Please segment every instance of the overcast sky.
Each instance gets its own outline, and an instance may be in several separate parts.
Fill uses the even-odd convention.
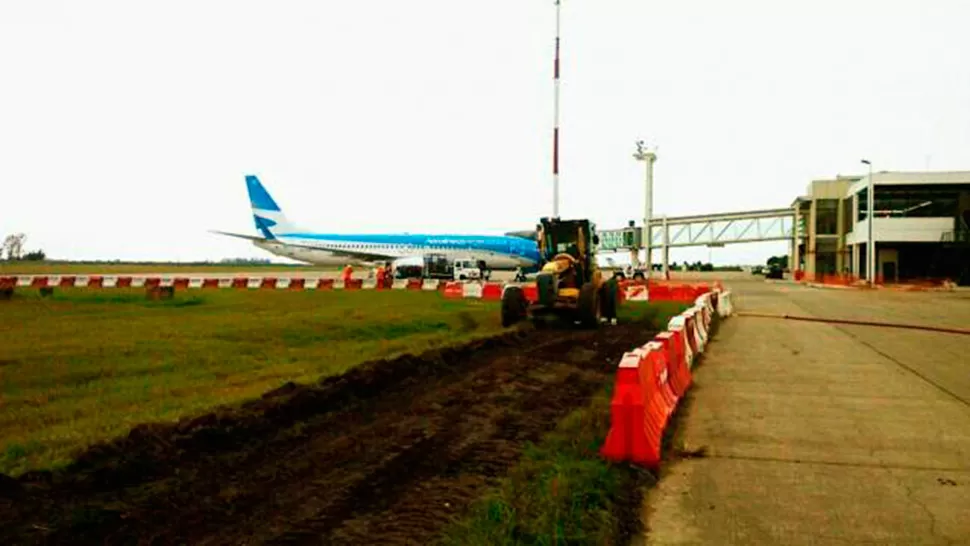
[[[553,0],[269,1],[171,1],[167,2],[0,0],[0,174],[2,181],[0,233],[26,232],[28,248],[42,247],[51,257],[189,260],[268,255],[246,243],[209,234],[209,228],[255,234],[242,175],[257,173],[292,220],[321,231],[498,233],[530,227],[551,208],[552,54],[555,14]],[[812,179],[859,172],[861,156],[872,159],[877,170],[970,170],[970,6],[965,1],[925,0],[703,1],[563,0],[562,139],[562,216],[591,218],[605,229],[642,216],[642,167],[630,157],[637,137],[659,146],[654,212],[673,215],[788,206]],[[786,244],[740,245],[712,251],[717,262],[761,262],[772,253],[787,252]],[[673,259],[708,258],[707,248],[675,253]]]

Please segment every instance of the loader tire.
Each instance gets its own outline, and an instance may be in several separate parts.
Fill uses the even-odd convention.
[[[520,287],[514,286],[508,286],[504,291],[502,295],[501,306],[501,322],[503,327],[508,327],[513,325],[525,318],[527,314],[527,303],[524,293]]]
[[[614,279],[610,279],[604,283],[601,289],[600,302],[602,316],[610,320],[617,318],[618,299],[618,282]]]
[[[601,312],[599,297],[599,292],[594,284],[590,283],[585,283],[581,288],[578,300],[578,318],[582,326],[588,328],[594,328],[598,325]]]

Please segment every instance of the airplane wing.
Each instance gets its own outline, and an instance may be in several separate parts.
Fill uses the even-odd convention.
[[[532,230],[508,232],[504,235],[512,237],[519,237],[525,239],[531,240],[535,240],[537,236],[537,232],[534,228]]]
[[[368,252],[357,250],[350,250],[322,245],[312,246],[288,242],[284,245],[315,250],[323,250],[336,255],[351,257],[363,261],[373,261],[377,262],[386,261],[392,261],[398,258],[398,256],[392,256],[385,254]]]
[[[270,241],[263,237],[232,233],[215,230],[212,230],[209,232],[213,233],[233,237],[253,241]]]

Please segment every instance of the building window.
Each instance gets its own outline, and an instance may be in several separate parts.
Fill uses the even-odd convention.
[[[935,217],[956,217],[958,207],[958,192],[952,188],[936,186],[879,186],[875,187],[874,216],[878,218]],[[867,190],[862,190],[859,194],[859,221],[864,220],[866,216],[867,202]]]
[[[821,235],[834,235],[838,234],[838,215],[839,199],[818,199],[816,202],[816,234]]]

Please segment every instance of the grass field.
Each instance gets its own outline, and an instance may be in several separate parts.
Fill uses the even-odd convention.
[[[194,264],[172,263],[96,263],[58,262],[0,261],[0,276],[11,275],[79,274],[94,274],[101,273],[117,275],[139,273],[176,273],[180,272],[191,273],[227,272],[298,272],[333,271],[337,269],[317,266],[277,264]]]
[[[52,299],[40,299],[34,291],[25,291],[11,302],[0,302],[0,472],[11,474],[63,465],[82,447],[126,433],[134,425],[146,422],[169,421],[254,397],[287,381],[310,382],[327,375],[338,374],[363,361],[461,341],[499,331],[498,303],[471,300],[445,300],[439,294],[407,291],[377,292],[202,291],[180,292],[173,301],[146,302],[143,290],[113,289],[109,291],[59,290]]]

